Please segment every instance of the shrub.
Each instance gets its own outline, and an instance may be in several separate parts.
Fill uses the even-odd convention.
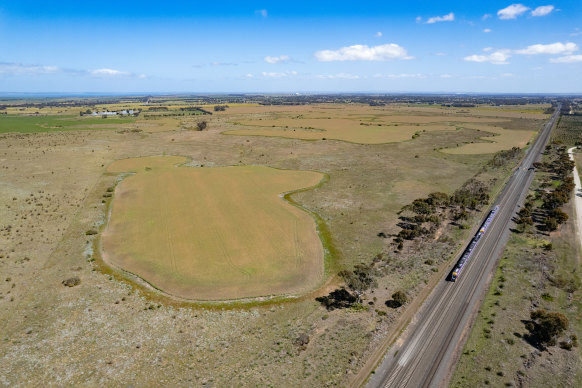
[[[558,225],[558,223],[556,219],[552,217],[546,217],[544,220],[544,225],[547,231],[554,231],[557,229]]]
[[[327,310],[331,310],[350,307],[357,302],[357,297],[349,292],[345,288],[341,288],[333,291],[327,296],[317,297],[316,301],[320,302]]]
[[[386,304],[388,307],[397,308],[401,306],[406,303],[408,299],[406,295],[403,290],[399,290],[392,294],[392,300],[387,301]]]
[[[364,291],[368,289],[377,285],[375,278],[377,272],[373,265],[356,264],[353,271],[349,271],[345,270],[338,273],[343,278],[347,285],[351,290],[358,291]]]
[[[205,121],[201,121],[196,124],[198,130],[201,131],[207,128],[207,122]]]
[[[72,277],[62,281],[62,284],[67,287],[73,287],[79,285],[81,282],[80,278],[76,277]]]
[[[556,312],[549,312],[543,309],[539,309],[531,312],[530,315],[531,320],[526,323],[526,329],[530,332],[529,339],[533,342],[543,347],[547,345],[554,345],[558,336],[565,330],[568,328],[569,322],[567,318],[564,314]]]

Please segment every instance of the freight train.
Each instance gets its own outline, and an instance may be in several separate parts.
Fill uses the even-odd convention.
[[[498,205],[491,210],[486,219],[481,226],[479,230],[473,238],[461,257],[458,261],[452,272],[451,281],[456,281],[460,275],[465,265],[469,260],[473,252],[479,241],[486,231],[499,209]]]

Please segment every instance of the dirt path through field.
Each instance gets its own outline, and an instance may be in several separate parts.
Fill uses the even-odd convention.
[[[582,193],[582,187],[580,179],[576,165],[573,170],[574,179],[575,187],[575,196],[574,200],[575,206],[577,231],[580,243],[580,246],[582,246]],[[577,147],[573,147],[568,149],[568,153],[571,160],[575,162],[573,151]]]

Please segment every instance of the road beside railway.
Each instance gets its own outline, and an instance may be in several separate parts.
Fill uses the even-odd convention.
[[[555,111],[498,197],[493,205],[499,205],[500,210],[477,246],[461,277],[454,283],[441,279],[417,314],[399,341],[388,352],[368,382],[367,387],[436,387],[445,385],[456,361],[458,350],[462,348],[469,327],[482,300],[499,257],[508,239],[509,227],[512,218],[525,196],[533,178],[533,163],[538,160],[550,136],[551,131],[557,120],[561,106],[558,106]]]
[[[577,167],[578,166],[574,166],[573,171],[573,175],[575,186],[575,192],[574,201],[576,216],[576,230],[580,246],[582,248],[582,186],[578,172]],[[573,151],[578,147],[573,147],[568,149],[569,159],[575,162]]]

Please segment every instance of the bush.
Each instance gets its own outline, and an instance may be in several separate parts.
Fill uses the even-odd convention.
[[[207,122],[205,121],[201,121],[196,124],[198,130],[201,131],[207,128]]]
[[[392,294],[392,300],[387,301],[386,304],[388,307],[397,308],[405,304],[408,300],[408,299],[404,291],[399,290]]]
[[[357,297],[349,292],[345,288],[341,288],[333,291],[327,296],[317,297],[316,301],[320,302],[327,310],[331,310],[350,307],[357,302]]]
[[[62,284],[67,287],[73,287],[79,285],[81,282],[80,278],[76,277],[71,277],[73,278],[69,278],[62,281]]]
[[[526,329],[530,332],[529,339],[533,342],[543,347],[547,345],[553,345],[556,343],[556,339],[562,332],[568,328],[569,322],[567,318],[564,314],[556,312],[549,312],[543,309],[539,309],[531,312],[530,315],[531,320],[526,323]]]
[[[345,270],[338,273],[345,281],[347,286],[352,290],[361,292],[373,287],[377,286],[375,278],[377,272],[373,265],[356,264],[353,271],[349,271]]]
[[[557,229],[558,225],[558,223],[556,219],[552,217],[546,217],[544,220],[544,225],[547,231],[554,231]]]

